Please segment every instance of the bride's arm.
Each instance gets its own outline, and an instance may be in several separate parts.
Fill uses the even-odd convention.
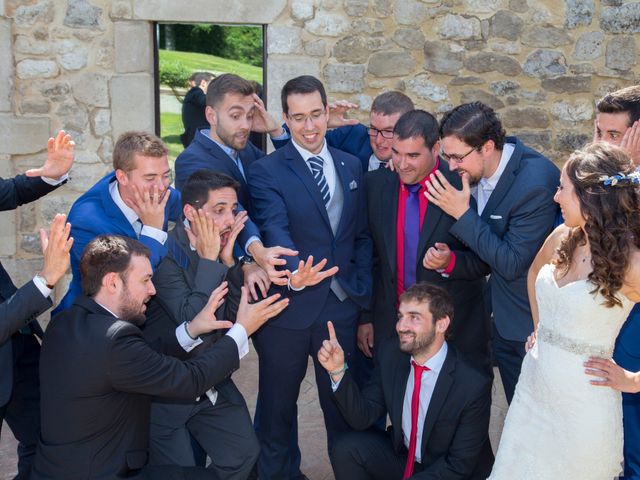
[[[590,381],[591,385],[610,387],[619,391],[629,393],[640,393],[640,372],[634,373],[626,370],[619,366],[612,360],[593,357],[584,363],[586,374],[597,377],[598,378]]]
[[[555,253],[563,238],[569,233],[570,229],[564,225],[560,225],[548,236],[535,258],[528,271],[527,282],[527,289],[534,327],[534,333],[537,329],[538,323],[538,310],[535,292],[535,282],[540,270],[545,264],[550,263]]]

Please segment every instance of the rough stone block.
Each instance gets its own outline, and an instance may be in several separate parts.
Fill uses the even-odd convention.
[[[78,28],[96,28],[103,29],[102,18],[102,9],[93,5],[85,0],[68,0],[68,5],[63,23],[67,26]]]
[[[312,75],[320,78],[320,60],[317,58],[310,58],[302,56],[293,58],[289,57],[272,56],[269,60],[269,67],[267,70],[267,83],[270,92],[280,92],[283,85],[292,78],[302,75]],[[268,97],[268,109],[276,118],[280,118],[281,113],[280,96],[272,93]]]
[[[72,181],[69,182],[69,188],[82,193],[86,192],[88,186],[93,185],[105,175],[112,167],[101,162],[100,163],[88,164],[82,164],[80,168],[74,168],[70,175]]]
[[[36,23],[51,23],[54,18],[54,9],[53,2],[49,1],[38,3],[32,5],[21,5],[16,8],[14,14],[14,21],[17,27],[28,27],[33,25]]]
[[[57,53],[59,54],[59,64],[66,70],[73,71],[82,69],[87,65],[89,52],[88,47],[76,41],[70,40],[61,40],[56,46]]]
[[[291,0],[291,13],[294,19],[301,21],[309,20],[309,19],[313,18],[314,12],[314,0]]]
[[[602,55],[602,47],[604,39],[604,33],[600,31],[596,31],[592,32],[586,32],[579,37],[575,44],[572,56],[577,60],[585,61],[586,60],[594,60]]]
[[[485,80],[483,78],[472,76],[461,76],[454,79],[448,84],[452,86],[469,85],[480,85],[485,83]]]
[[[49,42],[43,41],[38,41],[25,35],[19,35],[15,37],[14,48],[15,52],[26,55],[50,55],[51,51],[51,46]]]
[[[351,25],[351,29],[354,34],[366,34],[371,35],[379,33],[383,33],[385,31],[385,27],[382,21],[364,18],[360,18],[353,20]]]
[[[326,55],[326,41],[321,39],[311,41],[304,43],[304,51],[306,55],[322,57]]]
[[[492,51],[501,54],[513,55],[517,55],[521,53],[522,48],[520,42],[514,41],[494,41],[489,44]]]
[[[96,73],[87,73],[74,76],[71,81],[73,95],[76,100],[89,106],[104,107],[109,107],[108,76]]]
[[[594,0],[565,0],[566,10],[565,26],[570,29],[582,26],[587,26],[591,24],[593,16],[595,12]]]
[[[460,52],[453,52],[449,43],[434,41],[425,41],[424,46],[425,64],[424,68],[429,71],[436,73],[441,73],[451,75],[457,75],[463,66],[464,53]]]
[[[560,101],[553,104],[551,110],[552,115],[558,119],[564,122],[573,124],[583,122],[592,119],[594,111],[593,103],[589,100],[584,99],[580,99],[573,102]]]
[[[520,88],[520,84],[516,82],[509,80],[500,81],[492,82],[489,87],[494,94],[498,96],[504,96],[513,94],[517,92]]]
[[[47,82],[42,84],[40,91],[43,96],[55,102],[63,101],[70,93],[71,91],[69,84],[60,82],[50,83],[52,82]]]
[[[600,27],[605,31],[611,33],[640,33],[640,2],[628,3],[619,7],[605,8],[600,16]]]
[[[549,116],[544,109],[535,107],[514,107],[503,110],[500,115],[503,125],[508,128],[545,128],[549,126],[550,122]]]
[[[504,38],[508,40],[517,40],[521,34],[524,21],[518,16],[511,12],[504,10],[499,10],[490,20],[490,35],[496,37]]]
[[[361,36],[347,36],[338,41],[333,48],[333,55],[339,63],[366,63],[371,53],[368,40]]]
[[[110,110],[106,109],[96,109],[91,119],[92,130],[96,136],[101,136],[105,135],[111,131],[111,114]]]
[[[345,0],[344,5],[345,10],[348,15],[356,17],[360,17],[364,15],[367,11],[369,7],[369,0]]]
[[[122,133],[129,130],[141,130],[153,132],[155,128],[154,109],[154,84],[152,76],[147,74],[135,74],[131,75],[117,75],[112,77],[110,81],[110,90],[112,113],[112,123],[113,137],[117,138]]]
[[[536,50],[527,56],[523,68],[525,74],[533,77],[546,78],[566,74],[566,61],[561,52],[550,50]]]
[[[323,72],[328,92],[352,93],[361,92],[364,88],[364,80],[365,70],[364,65],[329,64],[325,66]]]
[[[20,112],[23,114],[45,114],[49,113],[50,109],[50,103],[46,100],[37,100],[39,99],[30,100],[26,99],[21,102],[20,107]]]
[[[519,13],[523,13],[527,12],[529,7],[528,8],[527,0],[510,0],[509,3],[509,9],[515,12]]]
[[[305,25],[306,30],[315,35],[333,37],[337,37],[345,33],[349,28],[349,21],[342,15],[334,13],[330,13],[325,11],[317,11],[314,18],[306,22]]]
[[[110,165],[112,162],[113,142],[112,137],[108,136],[104,137],[99,147],[97,152],[102,162]]]
[[[449,93],[447,87],[442,85],[438,85],[430,81],[428,75],[424,74],[420,74],[413,78],[407,82],[408,89],[418,97],[436,102],[440,102],[449,100]]]
[[[369,61],[368,68],[368,72],[379,77],[391,77],[407,75],[415,69],[416,63],[411,54],[405,51],[386,51],[373,54]]]
[[[618,70],[630,70],[636,63],[636,45],[634,36],[628,35],[622,35],[618,36],[614,36],[607,44],[605,56],[605,66],[608,68]]]
[[[11,49],[11,40],[12,36],[11,29],[11,20],[0,17],[0,45],[5,46],[0,49],[0,85],[4,85],[0,90],[0,112],[9,112],[12,108],[12,98],[14,75],[14,68],[13,57]]]
[[[153,72],[153,58],[152,25],[148,22],[133,22],[123,21],[114,23],[115,31],[115,72],[120,73]]]
[[[425,42],[425,38],[423,33],[418,29],[399,29],[395,31],[393,39],[398,45],[402,47],[416,50],[421,48]]]
[[[464,3],[465,7],[465,11],[469,13],[491,13],[496,11],[500,6],[502,0],[465,0]]]
[[[474,55],[467,58],[464,64],[466,69],[479,73],[484,73],[493,71],[497,71],[508,76],[515,76],[521,73],[521,66],[516,60],[510,57],[487,52],[483,52]]]
[[[403,0],[401,1],[396,1],[393,10],[394,15],[396,22],[400,25],[421,25],[428,16],[428,6],[423,3],[416,0]]]
[[[7,114],[0,114],[0,154],[26,154],[39,152],[46,147],[50,132],[49,123],[49,118],[45,117],[18,117]]]
[[[385,18],[391,15],[392,11],[393,1],[391,0],[373,0],[374,7],[376,15],[381,18]]]
[[[285,25],[270,25],[268,28],[268,33],[267,37],[268,41],[267,49],[269,54],[297,54],[301,52],[302,48],[302,30],[300,27]]]
[[[16,211],[5,211],[0,213],[0,224],[2,225],[2,229],[0,229],[0,256],[11,256],[15,255],[17,251],[16,228]]]
[[[88,124],[89,118],[86,110],[71,99],[67,99],[64,103],[59,104],[55,112],[56,117],[62,124],[64,129],[70,131],[85,132],[88,128]],[[76,140],[76,144],[80,147],[80,142]]]
[[[543,79],[541,85],[543,89],[557,93],[575,93],[584,92],[586,93],[591,91],[591,76],[585,75],[581,76],[562,76],[554,78]]]
[[[471,88],[463,90],[461,97],[461,103],[467,103],[477,101],[481,102],[489,106],[494,110],[498,110],[504,107],[505,105],[498,97],[490,93],[483,90]]]
[[[19,231],[26,232],[35,232],[37,224],[36,225],[37,220],[36,209],[37,202],[32,202],[28,204],[23,204],[18,211],[19,217]]]
[[[578,75],[591,75],[596,73],[596,66],[591,63],[581,63],[579,64],[572,64],[568,66],[571,74]]]
[[[586,134],[573,131],[560,131],[556,137],[555,148],[562,151],[571,152],[578,149],[582,148],[588,143],[592,140],[590,136]]]
[[[227,2],[228,1],[191,0],[185,9],[185,2],[169,2],[165,0],[134,1],[134,19],[176,22],[181,21],[203,23],[207,22],[215,23],[272,24],[287,7],[287,0],[261,0],[259,4],[245,1]],[[313,7],[313,0],[301,3],[310,3]]]
[[[441,37],[447,39],[481,39],[481,28],[480,21],[476,18],[450,14],[446,14],[439,22],[437,30]]]
[[[111,5],[110,10],[110,19],[130,19],[132,15],[131,5],[129,1],[116,1]]]
[[[529,46],[545,48],[552,48],[572,43],[572,39],[570,35],[563,30],[551,25],[544,25],[542,26],[535,26],[527,30],[522,37],[522,43]]]
[[[19,78],[24,80],[42,78],[52,78],[58,76],[59,72],[58,64],[54,61],[48,60],[42,60],[26,59],[19,62],[16,67],[16,73]]]
[[[542,131],[518,131],[513,133],[527,146],[541,150],[549,150],[551,147],[551,140],[552,136],[550,131],[546,130]]]

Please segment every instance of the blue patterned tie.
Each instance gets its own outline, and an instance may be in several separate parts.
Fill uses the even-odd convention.
[[[328,206],[330,199],[330,194],[329,189],[323,170],[324,160],[320,157],[310,157],[308,161],[312,171],[313,176],[320,190],[320,193],[326,207]]]
[[[416,283],[416,276],[417,254],[420,231],[420,210],[419,197],[420,183],[413,185],[405,185],[408,191],[408,194],[405,205],[404,236],[404,290]]]

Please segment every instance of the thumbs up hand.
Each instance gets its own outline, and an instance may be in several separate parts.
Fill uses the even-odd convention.
[[[320,363],[328,372],[332,376],[332,380],[337,383],[342,377],[344,373],[345,362],[344,357],[344,352],[337,339],[334,327],[331,321],[327,321],[327,325],[329,334],[329,339],[324,341],[318,353],[318,359]]]

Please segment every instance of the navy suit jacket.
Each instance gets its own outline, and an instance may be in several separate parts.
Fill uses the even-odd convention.
[[[251,201],[248,190],[248,185],[234,161],[213,141],[205,137],[199,130],[190,145],[176,158],[175,167],[176,178],[175,183],[177,189],[181,191],[184,184],[191,174],[199,170],[210,170],[230,176],[240,184],[238,195],[239,204],[248,211],[251,217]],[[250,166],[257,160],[266,155],[249,141],[246,147],[238,152],[245,173],[248,179]],[[239,240],[243,247],[252,236],[259,236],[258,228],[249,218],[239,236]]]
[[[51,300],[44,297],[31,280],[18,290],[0,263],[0,309],[0,407],[5,405],[10,399],[13,382],[13,360],[11,335],[31,322],[34,332],[42,333],[36,321],[36,317],[51,306]],[[19,175],[11,179],[0,179],[0,211],[12,210],[23,204],[33,202],[58,187],[48,184],[38,177],[31,178],[24,175]]]
[[[55,311],[54,315],[72,305],[75,298],[81,291],[79,266],[82,253],[89,242],[99,235],[106,234],[114,234],[137,239],[151,250],[150,261],[154,269],[167,253],[167,246],[160,243],[153,238],[143,235],[137,238],[134,229],[113,200],[109,191],[109,184],[116,181],[115,173],[111,172],[104,177],[75,201],[68,216],[68,220],[71,224],[71,236],[75,239],[71,251],[71,260],[72,278],[68,291]],[[181,218],[182,209],[180,196],[179,192],[170,187],[171,192],[165,210],[165,217],[163,230],[167,231],[169,221],[177,221]]]
[[[500,335],[507,340],[524,342],[533,329],[533,324],[527,292],[527,272],[535,256],[553,227],[557,212],[557,205],[553,200],[559,181],[559,170],[551,161],[532,149],[525,146],[515,137],[507,137],[507,143],[515,143],[515,149],[491,196],[481,215],[471,208],[465,212],[451,228],[451,233],[467,245],[492,269],[489,284],[490,302],[496,327]],[[453,279],[465,275],[456,266],[449,277]]]
[[[373,153],[370,142],[370,138],[367,132],[367,127],[361,124],[351,126],[346,126],[327,131],[326,138],[328,145],[356,156],[360,161],[362,166],[363,172],[367,172],[370,158]],[[278,150],[291,140],[288,138],[283,140],[272,140],[274,147]],[[289,133],[288,129],[285,124],[283,127]]]
[[[336,170],[336,179],[344,193],[344,202],[340,222],[335,237],[332,231],[328,215],[318,187],[308,167],[292,143],[288,144],[251,166],[249,180],[255,220],[260,227],[265,246],[278,245],[298,250],[299,257],[287,257],[287,268],[292,271],[297,270],[299,260],[313,255],[315,263],[325,257],[328,261],[325,269],[336,265],[340,268],[336,278],[351,299],[361,308],[368,308],[372,289],[372,242],[367,230],[366,201],[362,170],[357,158],[333,148],[329,148]],[[330,291],[330,278],[314,286],[306,288],[299,292],[288,292],[291,300],[288,308],[269,323],[281,327],[299,329],[307,328],[314,322],[321,310]]]

